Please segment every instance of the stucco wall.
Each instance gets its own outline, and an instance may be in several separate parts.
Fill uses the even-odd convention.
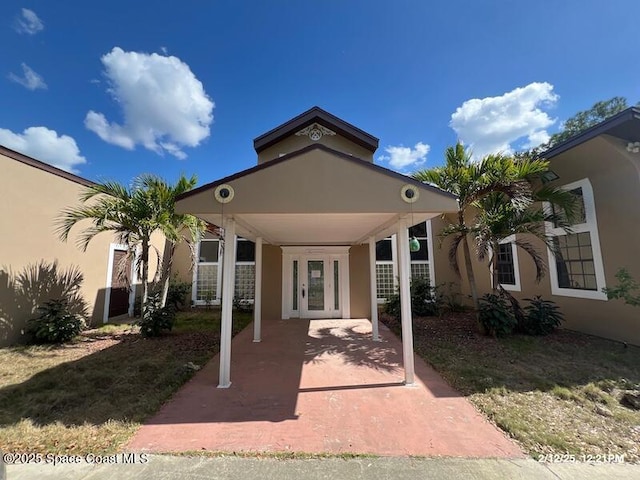
[[[224,214],[297,213],[387,213],[410,212],[409,205],[403,201],[399,193],[407,181],[405,177],[382,174],[364,162],[348,160],[321,149],[314,149],[249,175],[228,181],[235,191],[234,200],[224,206]],[[412,206],[414,212],[445,212],[454,210],[457,204],[454,198],[435,189],[425,189],[420,192],[420,197]],[[206,189],[178,201],[177,210],[182,213],[205,214],[216,214],[220,212],[219,204],[213,203],[211,190]]]
[[[601,136],[594,139],[551,159],[551,168],[560,178],[553,184],[562,185],[586,178],[590,180],[593,190],[598,228],[606,285],[611,286],[616,283],[615,274],[620,267],[626,267],[636,279],[640,279],[640,259],[637,254],[640,240],[640,157],[626,152],[626,142],[612,137]],[[536,286],[533,263],[525,254],[520,254],[522,297],[539,294],[550,298],[558,304],[566,317],[565,327],[597,335],[640,345],[640,308],[633,308],[618,300],[611,301],[574,298],[551,294],[549,274]]]
[[[179,280],[191,284],[193,279],[192,253],[190,248],[186,241],[181,241],[176,247],[172,264],[172,275],[176,275]]]
[[[351,318],[370,318],[371,311],[370,294],[369,252],[368,245],[355,245],[350,248],[349,253],[350,299]]]
[[[20,273],[28,266],[44,261],[50,262],[57,261],[61,270],[75,265],[84,273],[83,294],[90,307],[91,319],[94,324],[102,322],[109,250],[109,246],[113,239],[109,234],[101,234],[94,239],[84,253],[74,244],[82,229],[81,225],[75,226],[67,243],[60,241],[55,233],[54,223],[63,208],[77,204],[80,193],[84,187],[79,184],[25,164],[0,154],[0,190],[3,194],[4,201],[0,202],[0,320],[0,344],[18,341],[22,338],[21,332],[27,319],[32,317],[32,310],[37,306],[22,294],[16,292],[7,284],[13,276]],[[41,295],[35,303],[49,299]]]
[[[262,292],[262,317],[266,320],[278,320],[282,318],[282,251],[280,247],[271,245],[263,244]]]
[[[280,156],[294,152],[311,144],[319,143],[340,152],[349,154],[361,159],[373,162],[373,154],[365,148],[339,135],[329,136],[324,136],[317,142],[312,141],[308,136],[296,136],[295,134],[282,140],[276,144],[262,151],[258,156],[258,165],[280,157]]]
[[[586,178],[590,180],[593,190],[606,285],[611,286],[616,283],[615,274],[620,267],[626,267],[636,279],[640,279],[640,258],[637,253],[640,239],[640,158],[627,152],[623,141],[612,137],[600,136],[551,159],[551,168],[560,178],[553,184],[559,186]],[[518,257],[520,270],[521,292],[512,292],[519,300],[537,295],[555,301],[565,316],[564,327],[603,337],[640,345],[640,308],[627,306],[620,300],[611,301],[577,298],[551,294],[551,284],[548,272],[539,284],[535,282],[535,271],[533,261],[519,248]],[[438,250],[436,238],[434,245],[436,283],[458,278],[448,265],[447,244]],[[479,264],[474,258],[474,270],[480,295],[491,290],[490,274],[486,264]],[[465,294],[469,292],[460,248],[458,258],[462,273],[461,283]],[[439,220],[432,223],[434,238],[439,234],[446,222]],[[529,239],[536,244],[547,261],[549,256],[543,242]]]

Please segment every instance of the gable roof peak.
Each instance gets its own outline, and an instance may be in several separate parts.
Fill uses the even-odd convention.
[[[257,154],[283,139],[314,123],[317,123],[330,129],[340,135],[365,148],[373,153],[377,150],[379,140],[372,135],[345,121],[317,106],[313,107],[269,131],[259,136],[254,139],[254,148]]]

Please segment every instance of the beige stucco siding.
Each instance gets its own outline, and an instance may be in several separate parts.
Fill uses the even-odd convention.
[[[455,273],[449,266],[448,254],[449,246],[449,239],[444,239],[440,236],[442,231],[453,219],[453,215],[441,215],[430,219],[433,238],[431,240],[433,247],[434,258],[430,259],[433,265],[435,280],[434,285],[447,284],[451,282],[459,283],[460,279]]]
[[[276,144],[262,151],[258,156],[258,165],[280,157],[280,156],[294,152],[312,144],[317,143],[322,144],[337,151],[348,154],[361,159],[373,162],[373,153],[365,148],[339,135],[329,136],[324,136],[317,142],[312,141],[308,136],[299,136],[293,135],[282,140]]]
[[[312,150],[269,167],[228,182],[236,190],[233,200],[224,206],[224,214],[245,213],[364,213],[368,212],[385,213],[410,212],[409,205],[401,199],[400,190],[407,183],[407,179],[385,175],[368,167],[365,162],[350,161],[322,150]],[[455,199],[433,190],[422,190],[419,198],[413,205],[413,211],[441,212],[452,211],[456,205]],[[211,191],[207,189],[179,201],[177,210],[182,213],[202,214],[216,212],[221,205],[213,201]]]
[[[637,253],[640,239],[640,160],[626,151],[626,143],[613,137],[600,136],[551,159],[551,168],[560,178],[554,183],[559,186],[587,178],[592,184],[606,286],[616,284],[615,273],[622,267],[626,267],[636,279],[640,279],[640,258]],[[551,286],[548,274],[538,286],[534,283],[533,262],[524,254],[519,254],[523,295],[540,294],[555,301],[565,314],[567,328],[640,345],[640,308],[633,308],[618,300],[609,301],[574,298],[551,294]]]
[[[350,311],[351,318],[370,318],[371,309],[370,294],[369,255],[369,248],[367,244],[352,246],[349,251],[350,300]]]
[[[191,284],[193,279],[193,265],[191,249],[186,241],[181,241],[176,247],[172,264],[172,275],[176,276],[178,280]]]
[[[74,244],[81,229],[80,225],[74,228],[68,242],[62,243],[55,233],[54,222],[63,208],[77,204],[80,193],[84,187],[79,184],[25,164],[0,154],[0,190],[3,194],[4,201],[0,202],[0,317],[0,344],[20,340],[25,321],[32,316],[30,311],[16,311],[16,293],[7,288],[7,280],[24,269],[28,264],[36,264],[43,260],[50,262],[57,260],[61,268],[65,269],[71,266],[78,266],[84,274],[83,294],[89,305],[93,324],[102,321],[109,251],[109,246],[113,239],[109,234],[100,235],[91,242],[86,252],[81,252]]]
[[[262,318],[267,320],[282,319],[282,249],[278,246],[269,245],[263,244],[263,251],[262,288]]]
[[[560,186],[587,178],[592,185],[606,285],[610,286],[616,284],[615,273],[622,267],[626,267],[636,279],[640,279],[640,257],[637,252],[640,240],[640,159],[627,152],[623,141],[612,137],[599,136],[551,159],[551,168],[560,178],[553,184]],[[549,273],[539,283],[535,283],[535,270],[533,262],[526,253],[518,249],[518,261],[520,272],[521,292],[511,292],[519,299],[529,298],[535,295],[554,301],[565,315],[564,327],[603,337],[640,345],[640,308],[627,306],[620,300],[611,301],[569,297],[561,295],[552,295]],[[458,259],[463,276],[459,280],[447,263],[448,239],[439,250],[434,238],[435,274],[438,283],[452,279],[460,281],[465,294],[469,294],[461,248],[458,252]],[[473,262],[476,281],[480,294],[491,291],[491,279],[486,263],[481,264],[474,258]],[[448,222],[435,218],[432,223],[434,237],[438,235]],[[549,259],[546,247],[540,240],[528,239],[537,245],[545,260]]]

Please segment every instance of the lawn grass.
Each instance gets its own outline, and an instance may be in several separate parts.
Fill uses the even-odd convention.
[[[640,391],[640,348],[562,329],[546,337],[516,335],[498,339],[482,336],[476,333],[473,314],[453,314],[444,318],[414,318],[415,352],[428,362],[452,385],[535,458],[543,454],[596,455],[623,455],[626,462],[640,462],[640,412],[621,405],[619,401],[622,391]],[[400,324],[384,314],[381,319],[396,333],[400,334]]]
[[[0,444],[3,451],[70,454],[107,454],[116,452],[148,417],[155,413],[170,396],[194,374],[193,365],[201,366],[216,354],[219,348],[220,315],[218,310],[196,310],[179,313],[173,332],[160,338],[146,339],[140,336],[136,327],[128,325],[109,325],[84,333],[69,345],[45,347],[21,346],[0,349]],[[251,313],[234,313],[234,335],[251,322]]]

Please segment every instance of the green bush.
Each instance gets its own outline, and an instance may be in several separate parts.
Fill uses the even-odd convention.
[[[513,308],[510,304],[504,297],[494,294],[487,294],[480,298],[480,304],[479,319],[486,333],[495,337],[507,335],[513,332],[516,325],[516,319],[513,312]]]
[[[615,275],[618,282],[614,287],[603,288],[603,291],[607,296],[609,300],[616,299],[622,299],[627,304],[633,306],[640,306],[640,284],[632,276],[626,268],[620,268]]]
[[[48,343],[61,343],[69,341],[81,332],[86,326],[84,319],[80,314],[71,313],[66,299],[53,299],[46,302],[37,309],[39,313],[38,317],[29,320],[27,328],[27,333],[32,337],[32,341],[39,344]]]
[[[233,308],[240,312],[248,313],[253,312],[254,304],[249,300],[244,298],[234,297],[233,302]]]
[[[436,297],[434,288],[430,287],[429,283],[424,279],[416,278],[411,281],[411,301],[412,315],[420,317],[427,316],[435,316],[439,314],[439,304]],[[384,312],[398,319],[400,318],[401,314],[400,294],[397,290],[396,293],[387,299],[384,308]]]
[[[141,316],[142,309],[141,302],[141,298],[140,296],[136,296],[134,302],[133,316],[137,318]]]
[[[187,296],[191,290],[191,284],[187,282],[181,281],[175,276],[171,280],[169,285],[166,302],[166,305],[171,305],[177,310],[184,308],[188,303]]]
[[[523,309],[527,312],[523,322],[523,332],[530,335],[548,335],[558,328],[564,319],[563,314],[559,311],[559,307],[552,301],[544,300],[538,295],[532,299],[524,299],[531,303]]]
[[[164,307],[160,308],[161,299],[160,292],[150,295],[145,314],[137,322],[140,327],[140,332],[143,337],[155,337],[159,336],[166,331],[171,331],[175,322],[176,314],[176,310],[174,306],[168,304]]]
[[[433,297],[438,311],[438,315],[442,316],[447,313],[454,313],[467,311],[471,308],[460,301],[461,294],[459,285],[453,282],[443,283],[433,288]]]

